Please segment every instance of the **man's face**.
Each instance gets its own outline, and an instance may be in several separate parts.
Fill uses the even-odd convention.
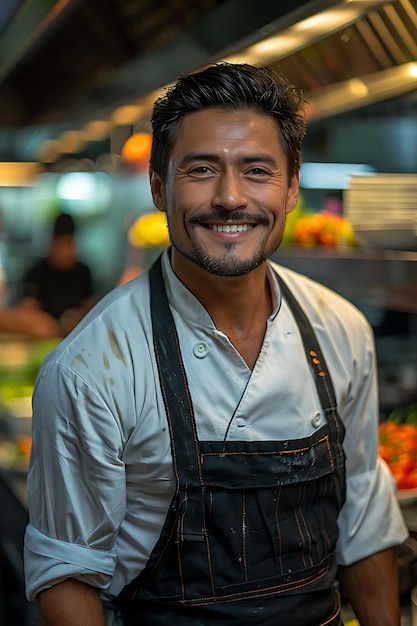
[[[227,111],[220,109],[209,109],[187,115],[182,121],[169,160],[166,184],[162,183],[158,175],[153,174],[151,183],[155,205],[166,213],[172,244],[181,255],[210,273],[221,276],[238,276],[247,273],[260,265],[274,252],[281,242],[286,215],[296,204],[298,192],[298,176],[294,177],[288,186],[287,164],[275,123],[271,117],[247,110]]]
[[[65,271],[73,268],[76,263],[76,256],[74,236],[71,234],[58,234],[52,239],[48,255],[50,262],[58,269]]]

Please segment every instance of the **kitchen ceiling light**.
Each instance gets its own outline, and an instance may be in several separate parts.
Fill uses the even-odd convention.
[[[305,94],[307,105],[306,116],[308,121],[341,113],[347,110],[356,109],[380,100],[393,98],[416,89],[417,85],[417,63],[406,63],[400,66],[340,83],[322,90]]]
[[[347,0],[347,1],[303,19],[291,26],[271,35],[239,52],[223,59],[230,62],[242,62],[266,64],[276,61],[300,50],[304,47],[332,34],[353,23],[374,9],[387,3],[387,0]],[[275,29],[279,26],[270,25]]]
[[[99,141],[105,139],[110,133],[112,124],[111,124],[110,120],[93,120],[84,125],[82,130],[83,136],[86,141]]]
[[[81,131],[73,130],[68,130],[60,135],[59,139],[60,141],[62,151],[69,154],[74,153],[80,152],[84,146],[85,142]]]
[[[124,105],[115,110],[111,116],[111,120],[114,124],[119,125],[132,125],[137,123],[143,113],[143,105],[128,104],[130,105]]]

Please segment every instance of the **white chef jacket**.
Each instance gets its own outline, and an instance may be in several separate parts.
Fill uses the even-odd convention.
[[[25,535],[25,568],[27,595],[31,600],[43,589],[72,576],[115,596],[143,569],[160,533],[175,488],[168,430],[153,349],[147,272],[105,296],[66,339],[47,357],[38,376],[33,395],[33,445],[28,480],[30,522]],[[332,378],[340,416],[347,430],[344,445],[347,458],[347,498],[339,517],[338,563],[345,565],[402,542],[409,536],[395,496],[395,485],[386,465],[377,458],[378,401],[373,332],[363,315],[349,302],[320,284],[274,263],[267,270],[273,298],[273,313],[267,321],[264,342],[252,372],[224,333],[217,329],[205,308],[173,273],[167,252],[163,256],[163,274],[178,335],[195,413],[198,435],[201,440],[278,440],[306,437],[322,425],[325,420],[297,327],[286,301],[281,298],[272,267],[281,274],[310,319]]]

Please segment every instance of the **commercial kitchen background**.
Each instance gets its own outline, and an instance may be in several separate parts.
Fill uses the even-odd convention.
[[[327,208],[348,218],[347,199],[356,173],[374,176],[380,195],[389,178],[394,185],[417,184],[417,0],[339,0],[256,0],[166,0],[156,3],[151,0],[2,0],[0,8],[0,265],[4,278],[3,301],[14,303],[23,271],[44,251],[52,217],[58,209],[73,213],[79,225],[80,254],[93,270],[98,297],[114,286],[134,257],[127,244],[127,228],[139,215],[153,210],[147,179],[121,156],[126,139],[138,132],[149,132],[150,106],[161,88],[180,75],[221,59],[265,64],[282,71],[306,91],[308,129],[304,146],[301,182],[303,208],[315,213]],[[409,221],[401,229],[388,226],[386,218],[396,212],[396,195],[390,208],[384,203],[373,222],[353,224],[358,236],[358,247],[302,248],[289,244],[276,253],[277,260],[322,281],[345,295],[364,311],[375,328],[381,379],[381,420],[394,408],[417,400],[417,192]],[[11,497],[9,513],[0,520],[0,624],[33,624],[33,611],[23,600],[20,543],[25,520],[24,467],[3,463],[1,487],[5,500]],[[23,337],[0,336],[0,371],[30,359],[34,343]],[[30,433],[30,406],[27,398],[15,398],[9,403],[19,433]],[[384,328],[387,313],[396,321]],[[152,251],[142,251],[141,262]]]

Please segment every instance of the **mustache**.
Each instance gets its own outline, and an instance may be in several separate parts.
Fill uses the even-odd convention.
[[[263,214],[255,214],[242,211],[236,211],[232,212],[228,211],[223,212],[209,213],[197,215],[190,218],[189,221],[192,224],[210,223],[223,224],[231,224],[239,222],[252,223],[268,226],[269,224],[269,219]]]

